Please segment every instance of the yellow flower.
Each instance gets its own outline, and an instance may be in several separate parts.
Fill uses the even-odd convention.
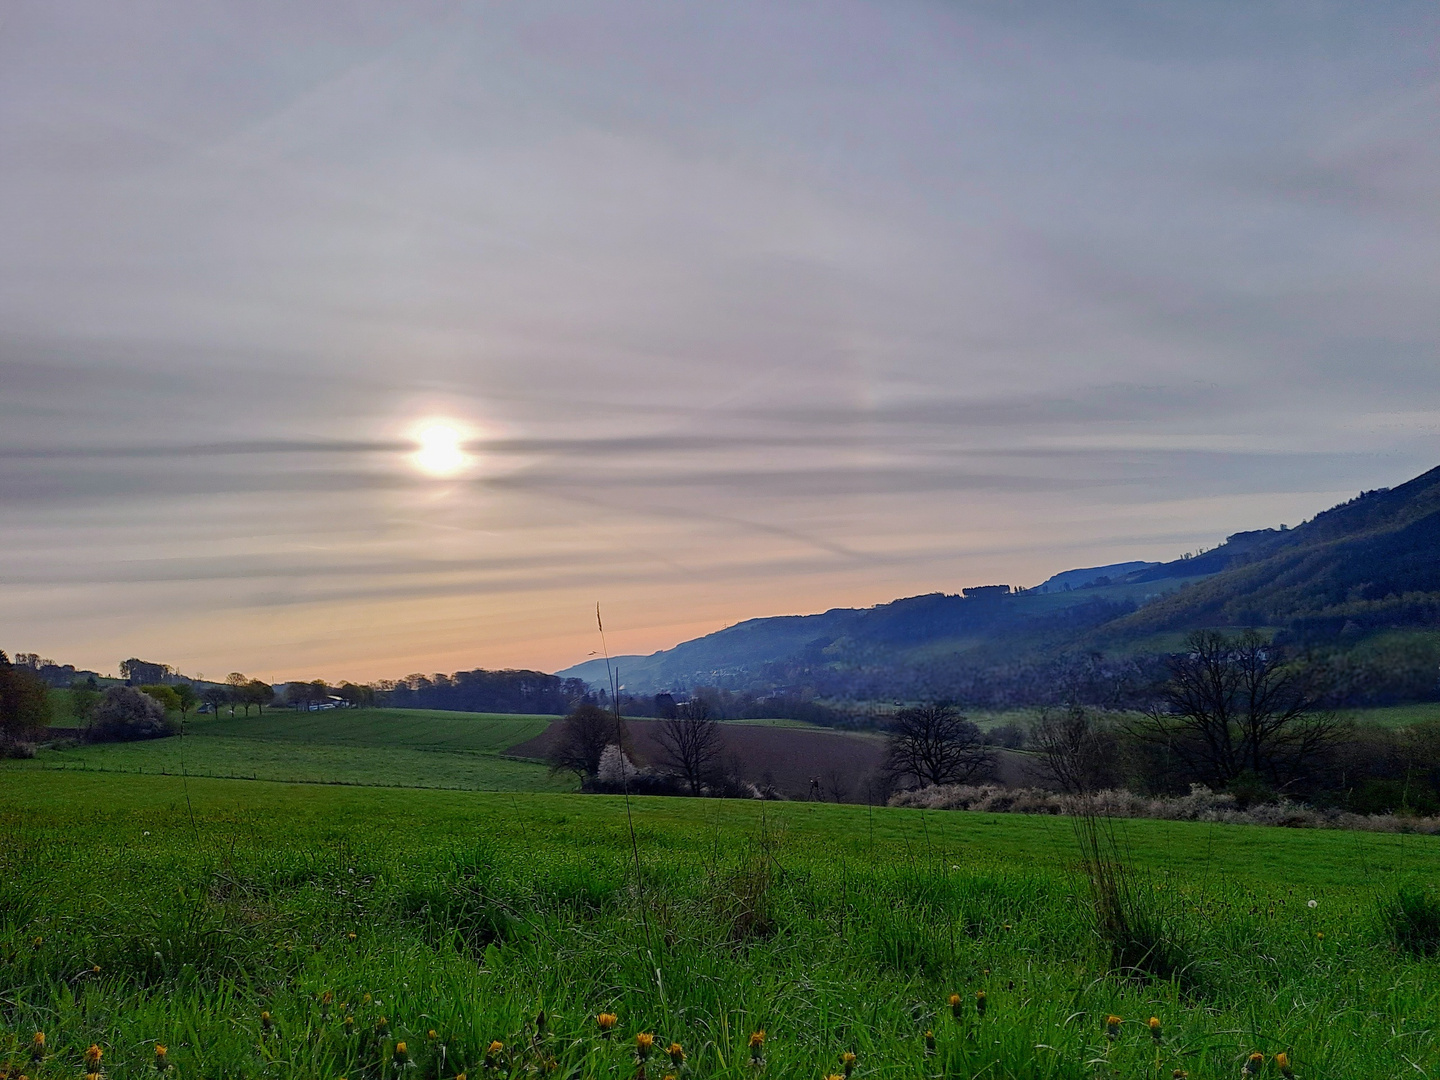
[[[154,1048],[155,1066],[157,1070],[163,1072],[168,1068],[168,1052],[167,1047],[162,1044],[157,1043]]]
[[[271,1013],[267,1011],[262,1011],[260,1015],[260,1020],[263,1031],[270,1031],[273,1027],[273,1019]]]
[[[962,999],[958,993],[952,993],[948,999],[948,1003],[952,1012],[953,1017],[958,1020],[962,1018],[961,1003]]]
[[[406,1041],[397,1041],[393,1051],[393,1058],[394,1066],[398,1069],[404,1068],[409,1064],[408,1059],[408,1049]]]
[[[654,1041],[654,1036],[652,1033],[642,1032],[636,1034],[636,1050],[638,1058],[643,1061],[647,1058],[652,1048]]]
[[[504,1049],[504,1044],[498,1040],[493,1040],[489,1045],[486,1052],[488,1057],[495,1057],[502,1053]]]
[[[924,1036],[927,1055],[934,1055],[936,1048],[936,1043],[934,1034],[932,1030],[926,1030]]]
[[[37,1061],[43,1058],[46,1050],[46,1042],[44,1032],[36,1031],[32,1037],[31,1052],[32,1058]]]
[[[43,946],[43,937],[38,936],[33,939],[32,946],[33,949],[38,950]]]
[[[357,940],[357,936],[355,932],[351,932],[347,934],[348,941],[353,942]]]
[[[1294,1075],[1289,1061],[1288,1054],[1284,1052],[1279,1052],[1274,1056],[1274,1061],[1278,1069],[1286,1080],[1290,1080]]]
[[[597,1015],[597,1022],[602,1034],[607,1037],[614,1027],[618,1018],[616,1014],[603,1012]]]
[[[98,1044],[92,1044],[85,1053],[84,1060],[88,1072],[98,1072],[103,1053]]]
[[[856,1061],[856,1056],[853,1052],[845,1051],[840,1056],[840,1060],[844,1078],[848,1080],[854,1068]]]
[[[685,1055],[682,1044],[673,1041],[668,1048],[668,1055],[673,1065],[678,1069],[683,1065],[685,1059]]]
[[[1254,1052],[1249,1055],[1244,1068],[1245,1075],[1254,1075],[1259,1073],[1264,1063],[1264,1053]]]
[[[1156,1017],[1152,1016],[1148,1022],[1149,1029],[1152,1037],[1155,1042],[1159,1043],[1162,1038],[1162,1025],[1160,1020]]]
[[[760,1029],[752,1034],[749,1039],[749,1048],[752,1061],[758,1063],[762,1058],[764,1044],[766,1036],[764,1029]]]
[[[353,1033],[354,1027],[354,1016],[347,1015],[343,1021],[344,1028],[347,1034],[349,1033]]]
[[[97,1072],[92,1072],[85,1075],[85,1080],[103,1080],[102,1075]]]
[[[987,1003],[987,996],[985,990],[979,990],[976,994],[976,1009],[977,1013],[981,1018],[985,1015]]]
[[[1118,1036],[1122,1018],[1113,1014],[1108,1016],[1105,1023],[1107,1039],[1114,1041]]]
[[[383,1037],[388,1033],[389,1027],[387,1017],[382,1015],[375,1021],[375,1032],[378,1037]]]
[[[433,1041],[437,1039],[438,1035],[435,1029],[429,1029],[427,1032],[427,1039]]]
[[[1324,932],[1317,932],[1316,936],[1318,940],[1322,940],[1323,942],[1324,936]]]

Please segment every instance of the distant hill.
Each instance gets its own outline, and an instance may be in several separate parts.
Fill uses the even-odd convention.
[[[1282,627],[1307,640],[1325,640],[1348,629],[1353,633],[1407,627],[1440,627],[1440,471],[1439,467],[1399,487],[1368,492],[1293,529],[1273,529],[1240,534],[1188,564],[1216,570],[1207,580],[1159,599],[1108,628],[1113,635],[1218,624]],[[1174,563],[1137,574],[1135,580],[1157,581]]]
[[[1159,567],[1162,563],[1154,562],[1133,561],[1098,567],[1070,570],[1054,575],[1033,590],[1040,593],[1062,592],[1099,585],[1109,585],[1144,571]]]
[[[1213,550],[1165,563],[1132,562],[1061,572],[1034,589],[970,595],[927,594],[864,609],[834,609],[820,614],[753,619],[648,656],[621,656],[612,660],[628,693],[641,694],[706,685],[740,690],[865,699],[936,697],[1002,705],[1035,698],[1055,658],[1066,653],[1101,653],[1112,657],[1170,650],[1184,631],[1202,627],[1264,627],[1321,656],[1361,697],[1385,683],[1375,700],[1407,700],[1432,694],[1440,648],[1440,471],[1439,467],[1397,488],[1367,492],[1292,529],[1282,527],[1236,533]],[[604,660],[592,660],[558,673],[599,686],[606,682]]]

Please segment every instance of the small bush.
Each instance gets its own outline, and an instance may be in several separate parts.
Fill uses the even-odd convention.
[[[92,722],[88,730],[88,738],[92,741],[132,741],[163,737],[174,733],[162,706],[151,697],[132,687],[117,686],[109,688],[92,714]]]
[[[1415,883],[1407,883],[1399,887],[1381,906],[1381,921],[1388,936],[1398,946],[1415,955],[1429,957],[1440,953],[1440,897],[1434,890]]]
[[[33,758],[36,753],[36,748],[34,743],[23,740],[13,739],[0,735],[0,759],[10,758],[15,759],[26,759]]]

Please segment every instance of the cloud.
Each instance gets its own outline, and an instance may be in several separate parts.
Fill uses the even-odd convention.
[[[363,677],[429,649],[436,666],[567,664],[572,622],[606,595],[624,648],[650,652],[678,625],[863,602],[1131,557],[1166,557],[1241,528],[1301,519],[1345,492],[1396,482],[1433,464],[1440,411],[1433,8],[1406,2],[1351,9],[1031,3],[996,5],[749,3],[690,8],[607,0],[598,6],[478,4],[257,7],[243,13],[164,3],[142,12],[33,6],[9,14],[0,52],[0,549],[6,553],[0,620],[22,647],[93,665],[140,648],[197,656],[211,670],[291,663]],[[439,416],[469,429],[475,468],[464,481],[427,481],[408,465],[415,424]]]

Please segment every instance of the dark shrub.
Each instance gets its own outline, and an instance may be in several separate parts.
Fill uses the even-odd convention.
[[[133,687],[115,686],[107,690],[92,714],[92,720],[87,734],[91,741],[130,741],[163,737],[173,733],[162,706],[150,696]]]

